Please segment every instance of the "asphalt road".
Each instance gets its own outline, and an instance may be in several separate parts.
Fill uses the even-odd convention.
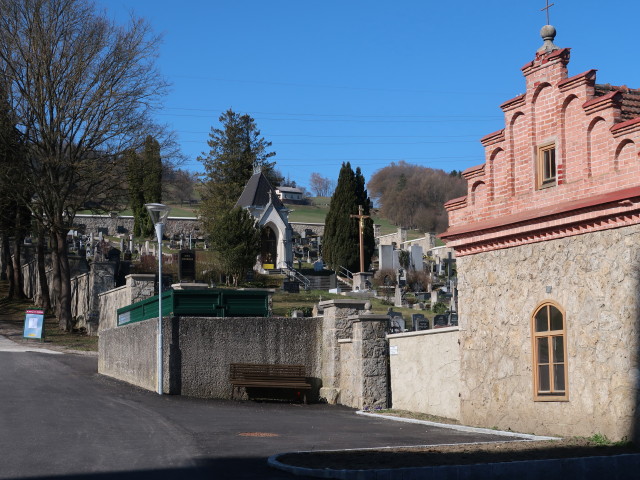
[[[503,437],[466,433],[428,426],[364,417],[345,407],[320,404],[308,405],[210,400],[155,394],[97,374],[97,360],[95,356],[49,353],[12,348],[11,342],[0,336],[0,479],[42,478],[77,479],[202,479],[303,479],[268,467],[265,460],[272,454],[302,450],[317,450],[504,440]]]

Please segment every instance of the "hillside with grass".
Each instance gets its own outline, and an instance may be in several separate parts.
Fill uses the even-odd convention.
[[[308,223],[324,223],[326,215],[329,209],[330,197],[310,197],[308,205],[290,204],[285,205],[291,210],[289,217],[289,222]],[[195,218],[198,214],[198,203],[192,203],[192,204],[169,201],[165,203],[170,207],[169,217],[180,217]],[[374,211],[373,219],[375,224],[380,225],[381,236],[396,232],[398,227],[394,225]],[[408,240],[419,238],[425,235],[423,232],[413,231],[408,231]],[[133,214],[130,208],[119,212],[120,215],[129,216]],[[91,211],[82,211],[81,214],[91,214]]]

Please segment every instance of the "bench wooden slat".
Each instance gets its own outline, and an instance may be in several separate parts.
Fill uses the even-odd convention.
[[[307,382],[306,369],[305,365],[285,365],[263,364],[241,364],[235,363],[230,365],[230,382],[234,388],[241,387],[273,388],[302,389],[307,390],[311,389],[311,384]]]

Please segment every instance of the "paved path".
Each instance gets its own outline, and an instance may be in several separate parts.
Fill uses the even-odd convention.
[[[271,455],[290,451],[452,443],[499,440],[504,437],[456,431],[430,426],[395,422],[358,415],[352,409],[321,404],[307,405],[209,400],[155,394],[97,374],[97,358],[68,354],[49,354],[40,349],[25,352],[2,339],[0,345],[0,479],[59,478],[69,480],[84,478],[100,480],[107,478],[154,480],[179,478],[238,479],[291,479],[302,478],[268,467],[265,460]]]
[[[21,344],[16,343],[1,335],[0,336],[0,352],[35,352],[51,354],[62,354],[59,352],[36,346]]]

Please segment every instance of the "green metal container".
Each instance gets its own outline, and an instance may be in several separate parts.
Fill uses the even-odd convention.
[[[191,290],[175,290],[171,289],[162,293],[162,316],[229,317],[267,317],[269,313],[269,291],[261,290],[237,290],[215,289]],[[119,326],[158,317],[158,297],[157,295],[117,310],[117,325]]]

